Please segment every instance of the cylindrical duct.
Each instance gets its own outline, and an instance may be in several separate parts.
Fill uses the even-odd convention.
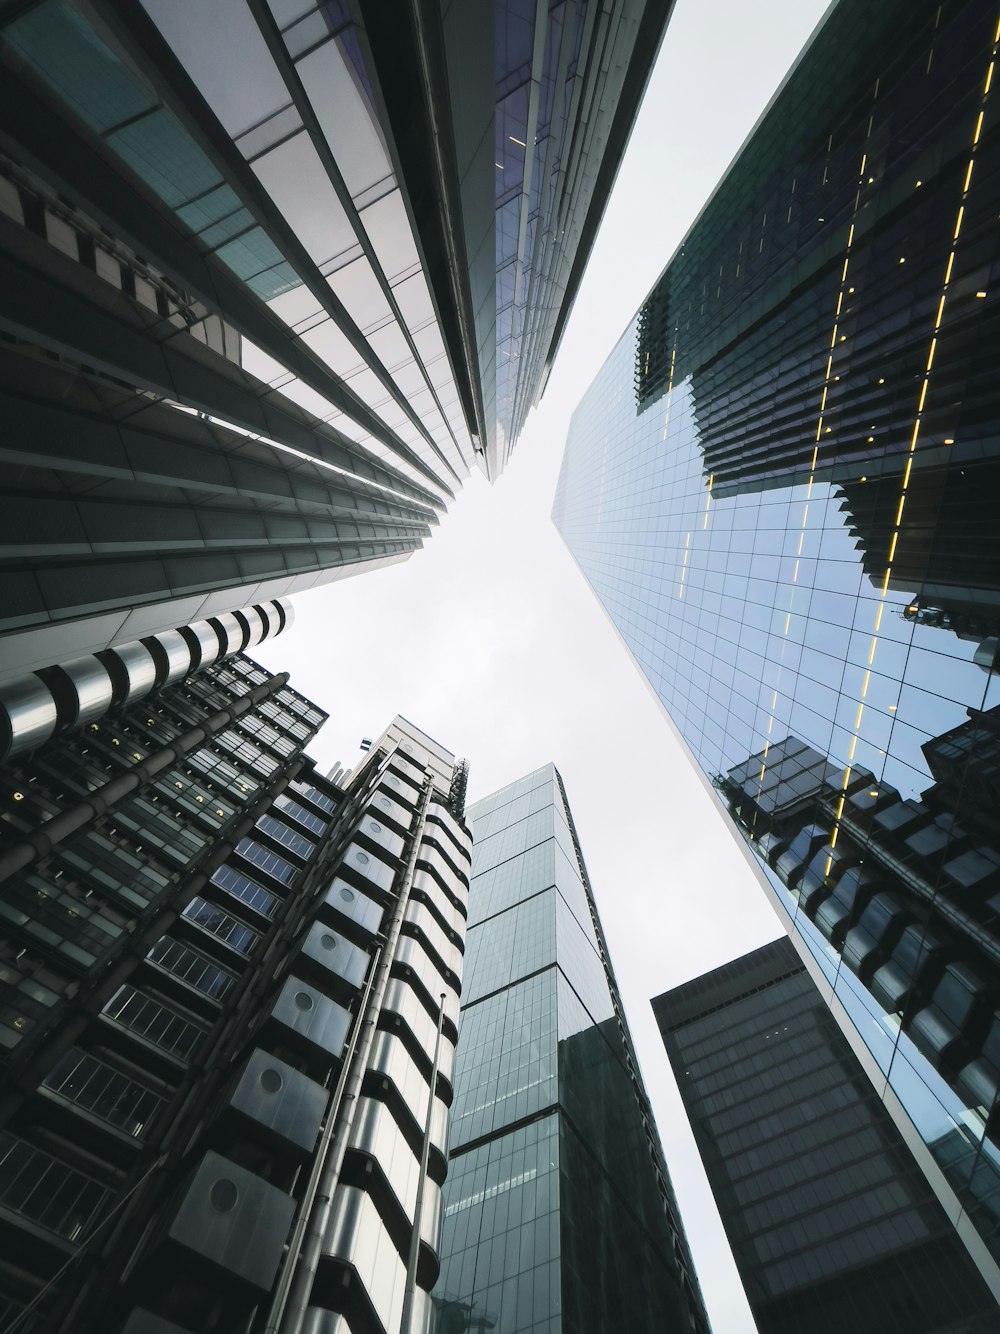
[[[112,680],[114,692],[113,703],[117,705],[138,700],[149,694],[156,684],[156,664],[150,650],[138,640],[101,652],[97,656],[107,669]]]
[[[40,745],[50,737],[57,728],[58,712],[52,693],[41,679],[33,675],[11,682],[0,688],[0,756],[16,754]]]
[[[49,688],[56,702],[60,729],[91,721],[107,712],[114,700],[114,687],[109,671],[97,657],[90,655],[40,670],[37,674]]]
[[[37,747],[59,731],[102,717],[112,708],[139,701],[155,689],[170,684],[225,657],[280,633],[294,619],[291,604],[283,598],[233,612],[226,612],[181,628],[162,631],[144,639],[112,647],[91,655],[47,667],[0,687],[0,760]]]
[[[247,649],[259,643],[267,636],[267,620],[256,607],[249,607],[236,614],[246,621],[248,629],[247,638],[243,648]]]
[[[222,637],[226,645],[221,656],[225,656],[240,651],[243,647],[246,635],[246,628],[232,612],[225,612],[209,619]]]
[[[184,637],[176,630],[161,632],[142,641],[151,653],[156,664],[157,687],[161,687],[180,679],[191,670],[192,658],[192,651]]]
[[[203,620],[187,626],[179,627],[179,631],[185,639],[192,651],[192,671],[206,667],[217,661],[222,652],[222,642],[218,633],[210,621]]]

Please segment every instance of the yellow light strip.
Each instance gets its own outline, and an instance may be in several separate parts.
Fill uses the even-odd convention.
[[[948,257],[921,384],[893,531],[890,542],[868,657],[868,663],[849,753],[852,762],[856,750],[872,666],[879,640],[879,633],[899,537],[910,478],[913,458],[921,428],[928,390],[951,281],[957,246],[964,220],[965,209],[984,120],[984,107],[977,115]],[[986,99],[991,87],[1000,39],[1000,17],[998,17],[992,50],[982,93],[982,101]],[[849,764],[844,773],[836,820],[831,842],[833,848],[839,830],[851,769]]]
[[[834,317],[816,427],[815,440],[800,523],[800,533],[791,583],[797,584],[800,570],[800,563],[818,459],[819,443],[824,433],[830,433],[830,428],[825,426],[825,415],[830,385],[841,377],[833,375],[834,350],[837,346],[845,294],[853,293],[853,287],[848,287],[847,281],[856,227],[852,219],[848,232]],[[867,157],[865,152],[860,161],[853,216],[857,217],[860,207],[860,195],[864,186]],[[770,735],[775,720],[778,694],[774,691],[766,732]],[[789,636],[791,621],[791,609],[786,614],[783,631],[785,637]],[[766,765],[762,765],[760,777],[762,781]],[[869,122],[869,137],[872,129],[873,116]]]

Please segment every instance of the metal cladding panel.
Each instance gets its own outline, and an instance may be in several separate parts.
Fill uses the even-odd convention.
[[[178,630],[168,630],[159,633],[152,637],[166,655],[167,662],[166,675],[157,683],[161,686],[168,685],[182,678],[191,670],[192,658],[191,648]]]
[[[397,1016],[410,1031],[427,1057],[429,1062],[432,1058],[436,1034],[436,1022],[418,998],[408,981],[402,978],[391,978],[382,1010]],[[454,1067],[455,1047],[447,1032],[443,1032],[440,1051],[439,1068],[442,1075],[450,1081]],[[456,1028],[458,1007],[454,992],[446,993],[445,1010],[446,1016]]]
[[[406,1265],[395,1246],[370,1195],[364,1191],[353,1187],[339,1186],[335,1194],[330,1221],[323,1244],[323,1253],[354,1269],[366,1291],[384,1330],[393,1331],[399,1329],[406,1276]]]
[[[199,1165],[167,1234],[175,1242],[265,1293],[271,1289],[296,1206],[293,1199],[251,1172],[210,1150]]]
[[[437,820],[445,827],[454,842],[466,855],[461,861],[471,862],[472,837],[458,823],[447,807],[433,800],[428,806],[427,814],[429,819]]]
[[[417,1126],[422,1129],[426,1123],[427,1103],[430,1091],[429,1080],[419,1068],[403,1042],[395,1033],[380,1031],[377,1035],[369,1068],[393,1083]],[[432,1117],[431,1141],[446,1155],[448,1139],[448,1112],[441,1099],[436,1097]]]
[[[50,689],[36,676],[32,675],[4,686],[0,690],[0,714],[5,715],[3,731],[9,731],[9,753],[15,754],[39,745],[48,739],[56,729],[58,718],[57,708]],[[0,731],[0,747],[5,739]]]
[[[113,647],[108,651],[119,663],[126,680],[125,692],[119,697],[116,689],[115,703],[132,702],[145,697],[156,686],[156,663],[148,648],[138,640],[133,642]]]
[[[370,809],[376,816],[382,816],[400,827],[409,830],[412,824],[413,812],[384,792],[378,792],[373,798]]]
[[[55,670],[68,679],[74,700],[72,716],[64,719],[68,725],[84,723],[104,715],[112,705],[114,696],[113,684],[107,669],[96,657],[88,656],[60,664]]]
[[[131,1313],[122,1329],[122,1334],[193,1334],[193,1332],[183,1327],[141,1308],[136,1308]]]
[[[404,754],[398,749],[392,755],[390,759],[390,769],[395,771],[406,781],[412,785],[418,787],[422,786],[426,778],[425,768],[411,756]],[[404,743],[405,749],[409,743]]]
[[[362,819],[357,829],[356,834],[375,844],[383,850],[386,855],[398,860],[402,858],[405,844],[402,838],[371,815],[367,813]]]
[[[264,618],[254,605],[241,610],[240,614],[246,620],[249,630],[248,638],[244,647],[248,648],[260,643],[262,639],[267,638],[268,625]]]
[[[359,1101],[357,1115],[352,1130],[350,1147],[357,1152],[373,1158],[380,1166],[399,1205],[405,1214],[412,1230],[419,1176],[419,1156],[414,1153],[388,1106],[377,1098],[363,1097]],[[441,1208],[440,1189],[429,1178],[426,1182],[420,1232],[422,1241],[437,1255]]]
[[[394,800],[406,802],[415,808],[420,798],[420,790],[410,782],[397,774],[387,771],[380,781],[380,786],[389,792]]]
[[[442,972],[436,959],[430,954],[422,938],[408,935],[401,936],[395,959],[397,965],[410,967],[429,995],[436,1002],[443,993],[447,999],[454,999],[458,989],[455,981]]]
[[[425,895],[454,932],[464,941],[467,929],[466,917],[453,900],[441,887],[436,878],[428,871],[416,869],[413,879],[413,889]]]
[[[350,870],[354,875],[362,877],[371,882],[373,888],[389,893],[392,887],[395,873],[394,869],[370,852],[352,842],[346,850],[341,861],[341,870]]]
[[[313,1046],[338,1058],[342,1053],[352,1018],[346,1009],[323,995],[314,987],[291,975],[286,981],[272,1011],[273,1019]]]
[[[381,905],[340,878],[335,878],[326,893],[324,903],[330,914],[346,919],[365,932],[373,935],[377,933],[380,927],[384,911]]]
[[[468,900],[468,882],[457,875],[435,844],[424,840],[420,846],[417,865],[427,868],[434,874],[440,884],[460,907],[466,908]]]
[[[309,1307],[305,1315],[302,1328],[302,1334],[354,1334],[352,1327],[344,1315],[317,1307]]]
[[[210,621],[203,620],[186,627],[187,635],[195,640],[198,646],[198,653],[194,663],[194,667],[203,668],[215,663],[221,655],[222,647],[218,633]]]
[[[440,956],[443,963],[455,976],[457,980],[461,981],[463,962],[463,949],[446,934],[428,907],[417,899],[412,897],[406,908],[405,921],[423,935],[429,944]]]
[[[256,1049],[251,1055],[230,1099],[230,1106],[275,1134],[307,1152],[314,1147],[329,1097],[328,1091],[304,1074],[260,1049]]]
[[[222,656],[227,656],[243,649],[246,633],[245,629],[233,612],[223,612],[211,618],[213,624],[222,636],[226,646],[222,649]]]
[[[301,953],[305,955],[316,965],[348,983],[351,987],[360,988],[364,981],[370,957],[367,951],[345,939],[320,922],[316,922],[309,930],[302,945]]]

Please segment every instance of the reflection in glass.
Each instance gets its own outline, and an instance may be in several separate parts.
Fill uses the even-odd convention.
[[[1000,398],[988,359],[1000,336],[995,221],[1000,205],[993,88],[998,35],[994,10],[975,0],[941,8],[931,0],[839,0],[599,375],[574,418],[553,511],[559,529],[705,775],[712,781],[809,951],[998,1259],[1000,1250],[987,1203],[998,1197],[995,1164],[1000,1074],[1000,552]]]

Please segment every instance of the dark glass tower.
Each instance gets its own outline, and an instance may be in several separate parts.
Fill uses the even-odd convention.
[[[464,765],[402,718],[394,720],[345,787],[321,777],[303,751],[326,715],[242,654],[231,654],[123,703],[56,735],[6,768],[0,810],[0,1328],[31,1334],[289,1334],[335,1329],[397,1334],[408,1300],[415,1331],[427,1323],[427,1292],[438,1274],[438,1237],[463,945],[470,841],[462,819]]]
[[[789,940],[784,938],[653,999],[653,1008],[760,1334],[843,1334],[990,1334],[1000,1322],[1000,1311]]]
[[[982,0],[876,4],[841,0],[831,10],[573,417],[554,513],[562,534],[705,777],[713,782],[752,851],[751,861],[828,1001],[995,1294],[1000,1294],[1000,1135],[994,1102],[1000,1076],[1000,836],[995,797],[999,569],[995,560],[1000,396],[990,360],[1000,332],[996,219],[1000,206],[996,8]]]
[[[550,764],[469,807],[475,841],[448,1178],[445,1185],[441,1277],[433,1296],[440,1334],[492,1328],[507,1334],[590,1334],[598,1330],[709,1330],[652,1117],[637,1065],[561,779]]]

